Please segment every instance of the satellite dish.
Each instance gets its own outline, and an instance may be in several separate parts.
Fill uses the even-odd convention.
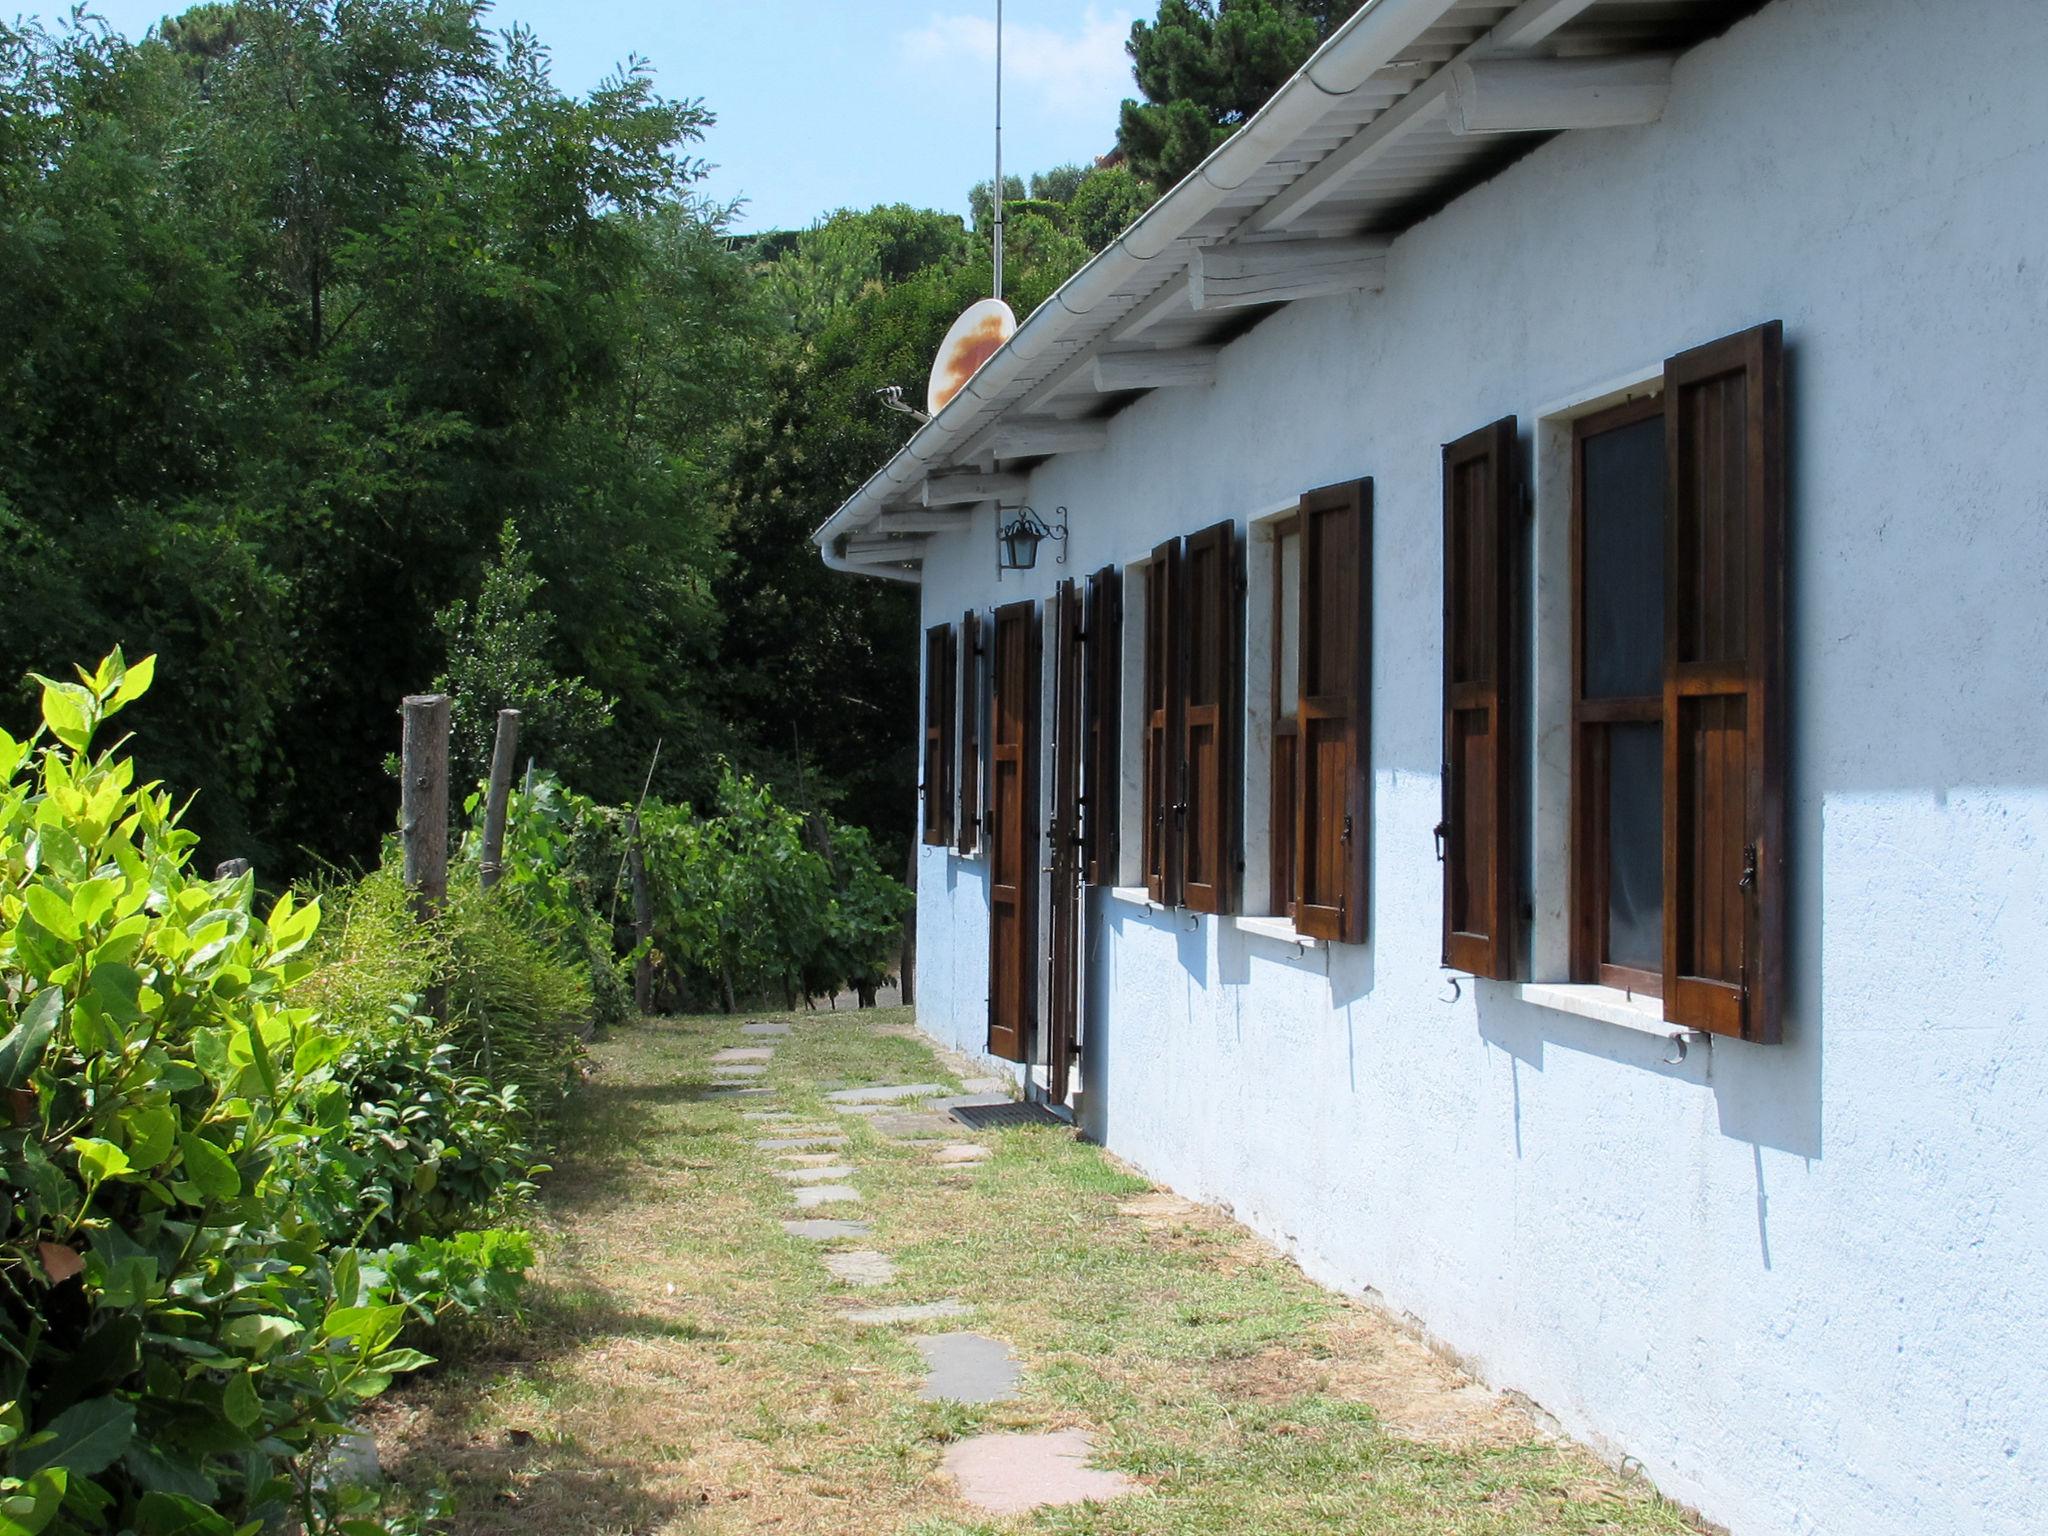
[[[934,416],[960,391],[981,365],[1014,334],[1017,322],[1009,306],[1000,299],[988,298],[970,305],[950,328],[943,341],[931,371],[928,387],[928,412]]]

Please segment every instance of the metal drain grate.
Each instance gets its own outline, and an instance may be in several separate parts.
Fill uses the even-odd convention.
[[[948,1111],[954,1119],[972,1130],[986,1130],[1027,1125],[1065,1126],[1069,1123],[1039,1103],[1007,1101],[999,1103],[955,1105]]]

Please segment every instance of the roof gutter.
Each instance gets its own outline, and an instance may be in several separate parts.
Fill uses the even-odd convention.
[[[1453,9],[1457,0],[1368,0],[1249,121],[1038,307],[953,398],[811,535],[829,569],[918,583],[918,572],[847,561],[835,549],[842,534],[871,520],[896,490],[920,481],[971,435],[975,408],[998,394],[1028,365],[1060,340],[1071,323],[1128,288],[1147,263],[1171,248],[1234,191],[1323,116],[1334,100],[1353,92]]]

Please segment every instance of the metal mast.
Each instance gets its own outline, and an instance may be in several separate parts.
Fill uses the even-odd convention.
[[[996,0],[995,82],[995,176],[993,188],[994,233],[993,238],[993,297],[999,300],[1003,297],[1004,189],[1002,165],[1002,41],[1003,7],[1002,0]]]

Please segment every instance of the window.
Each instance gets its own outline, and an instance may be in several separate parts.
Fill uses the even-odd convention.
[[[981,614],[969,609],[962,618],[960,655],[959,808],[957,831],[957,851],[964,856],[976,852],[981,820],[981,727],[984,698],[984,655]]]
[[[1152,901],[1212,913],[1236,912],[1242,869],[1243,561],[1242,544],[1234,524],[1226,522],[1157,547],[1144,571],[1144,671],[1141,812],[1146,889]]]
[[[926,633],[924,680],[924,767],[921,839],[924,844],[944,847],[953,841],[954,792],[954,709],[957,662],[957,636],[950,625],[931,626]]]
[[[1785,973],[1785,492],[1782,327],[1775,322],[1670,358],[1627,399],[1599,401],[1538,426],[1544,485],[1539,547],[1536,740],[1559,746],[1536,754],[1534,964],[1538,973],[1660,997],[1666,1022],[1760,1042],[1780,1039]],[[1508,420],[1446,449],[1444,823],[1445,964],[1486,976],[1509,975],[1519,948],[1521,910],[1508,896],[1518,865],[1505,736],[1519,716],[1510,647],[1520,527],[1514,425]]]
[[[1269,815],[1270,843],[1268,905],[1273,914],[1294,918],[1295,863],[1301,636],[1301,549],[1299,514],[1279,520],[1273,527],[1273,651]]]

